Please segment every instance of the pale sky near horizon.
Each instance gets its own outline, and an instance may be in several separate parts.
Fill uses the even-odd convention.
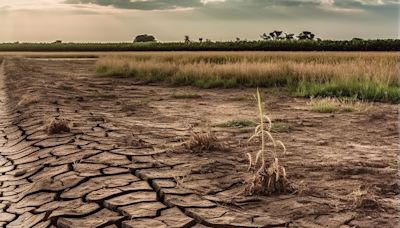
[[[258,40],[261,33],[277,30],[297,34],[304,30],[312,31],[319,37],[326,39],[349,39],[356,37],[369,39],[380,38],[399,38],[399,22],[400,0],[0,0],[0,42],[50,42],[58,39],[68,42],[120,42],[131,41],[136,34],[151,34],[161,41],[182,41],[185,34],[194,39],[201,37],[213,40],[233,40],[237,37],[250,40]]]

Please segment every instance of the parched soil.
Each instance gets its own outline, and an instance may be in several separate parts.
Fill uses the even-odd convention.
[[[95,76],[94,60],[48,60],[13,58],[4,58],[0,68],[0,226],[11,227],[268,227],[398,227],[400,207],[398,175],[399,157],[398,105],[374,103],[369,111],[347,113],[323,114],[310,112],[307,107],[308,100],[290,97],[284,90],[268,89],[263,91],[267,110],[274,122],[280,122],[290,126],[288,131],[274,133],[274,137],[286,143],[288,153],[279,160],[286,168],[288,178],[298,190],[292,194],[273,196],[244,196],[243,190],[252,174],[247,171],[248,163],[246,153],[257,151],[259,142],[246,142],[253,132],[252,128],[224,128],[214,126],[230,120],[256,120],[257,112],[253,98],[254,89],[224,89],[202,90],[190,88],[143,85],[133,79],[100,77]],[[194,133],[211,127],[225,150],[191,151],[183,145]],[[178,99],[174,94],[187,92],[201,95],[192,99]]]

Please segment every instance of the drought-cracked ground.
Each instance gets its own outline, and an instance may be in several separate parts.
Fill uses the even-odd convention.
[[[256,108],[252,99],[253,89],[201,90],[190,88],[175,88],[153,85],[144,85],[127,78],[95,77],[93,60],[52,60],[13,58],[9,57],[1,60],[0,75],[0,225],[6,227],[270,227],[397,227],[399,219],[398,150],[399,146],[398,117],[398,105],[375,103],[370,110],[359,113],[318,114],[307,111],[307,100],[290,97],[283,91],[265,90],[266,107],[273,120],[289,125],[288,131],[275,133],[275,137],[285,142],[289,153],[280,159],[287,171],[288,177],[298,188],[295,194],[265,197],[245,197],[241,193],[248,178],[246,152],[257,151],[257,142],[246,143],[254,130],[248,127],[243,129],[212,127],[219,139],[229,149],[222,151],[194,152],[182,146],[192,133],[204,127],[207,122],[212,126],[229,120],[256,118]],[[67,120],[71,128],[70,133],[48,134],[47,127],[54,118]],[[183,90],[201,95],[195,99],[177,99],[172,95]]]

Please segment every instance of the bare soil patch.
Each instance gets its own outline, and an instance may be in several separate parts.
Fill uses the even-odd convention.
[[[398,105],[373,102],[372,108],[361,112],[319,113],[310,111],[307,104],[310,100],[291,97],[284,90],[268,89],[262,90],[266,105],[266,111],[274,122],[284,123],[287,130],[273,132],[274,137],[286,143],[287,153],[279,162],[285,167],[289,179],[296,187],[296,193],[264,197],[241,195],[249,176],[246,153],[258,150],[259,142],[247,142],[255,129],[251,127],[218,127],[218,124],[236,120],[257,120],[256,104],[252,98],[255,89],[197,89],[189,87],[167,87],[156,85],[143,85],[128,78],[95,77],[95,61],[84,60],[44,61],[32,59],[6,58],[0,73],[0,226],[36,227],[84,227],[89,224],[93,227],[269,227],[278,226],[303,227],[397,227],[399,219],[399,157]],[[202,132],[206,126],[211,126],[217,140],[229,149],[209,147],[203,152],[193,152],[185,145],[195,133]],[[71,130],[48,135],[47,122],[53,119],[67,119]],[[173,95],[183,93],[197,94],[196,99],[176,99]],[[34,102],[26,102],[28,96],[35,97]]]

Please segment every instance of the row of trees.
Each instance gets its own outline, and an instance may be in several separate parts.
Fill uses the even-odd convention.
[[[0,43],[0,52],[3,51],[400,51],[400,39],[370,40],[364,40],[354,39],[352,40],[343,40],[339,41],[325,40],[317,42],[305,42],[296,40],[292,41],[286,40],[276,41],[272,40],[266,41],[252,41],[238,42],[234,41],[222,42],[202,42],[204,43],[194,42],[187,43],[179,42],[153,42],[137,43],[133,42],[125,43],[40,43]]]
[[[283,31],[280,31],[276,30],[274,31],[269,33],[265,33],[260,36],[263,40],[295,40],[296,38],[299,40],[316,40],[320,41],[322,39],[318,38],[315,38],[315,34],[309,31],[304,31],[299,34],[296,36],[292,33],[283,33]],[[154,42],[157,40],[156,39],[153,35],[143,34],[135,37],[134,42]],[[188,43],[192,42],[189,36],[185,34],[184,39],[184,43]],[[198,39],[201,44],[205,40],[201,37]],[[206,43],[211,41],[209,39],[205,39]],[[240,38],[236,38],[236,41],[241,41]]]
[[[322,40],[319,38],[315,38],[315,34],[309,31],[304,31],[299,34],[296,36],[292,33],[283,33],[283,31],[279,31],[275,30],[275,31],[268,33],[270,34],[265,33],[260,36],[263,40],[295,40],[296,37],[299,40]]]

